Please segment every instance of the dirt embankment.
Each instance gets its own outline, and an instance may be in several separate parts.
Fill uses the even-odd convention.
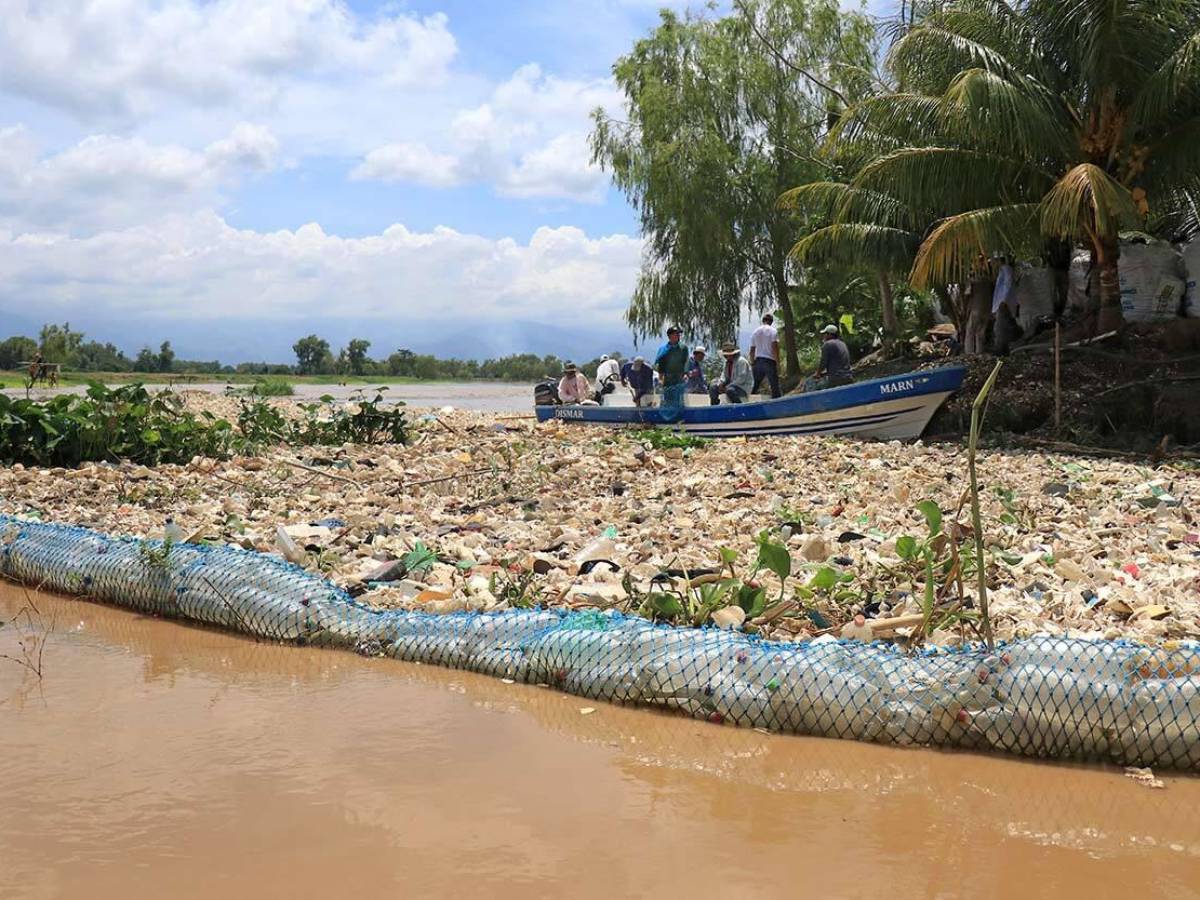
[[[1061,363],[1061,428],[1055,427],[1054,363],[1052,332],[1013,350],[1005,359],[987,411],[987,431],[1098,447],[1147,452],[1185,448],[1200,444],[1200,320],[1181,319],[1164,326],[1130,327],[1120,336],[1089,345],[1069,346],[1077,337],[1064,333]],[[931,438],[959,436],[969,431],[971,403],[996,363],[995,356],[952,357],[899,357],[855,371],[859,379],[881,377],[909,370],[953,363],[967,366],[968,373],[962,390],[939,411],[925,433]]]

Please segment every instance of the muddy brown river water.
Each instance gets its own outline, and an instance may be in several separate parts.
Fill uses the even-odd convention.
[[[38,610],[9,622],[28,601],[22,591],[0,583],[0,653],[21,657],[21,639],[36,653],[44,634],[41,679],[13,660],[0,659],[0,898],[512,897],[933,897],[1200,897],[1200,779],[1167,774],[1163,791],[1142,787],[1115,770],[770,735],[585,701],[553,691],[470,674],[328,651],[276,646],[72,600],[37,596]]]

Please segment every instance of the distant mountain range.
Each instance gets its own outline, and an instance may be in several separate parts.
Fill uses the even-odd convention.
[[[636,351],[632,335],[620,325],[602,330],[526,321],[409,321],[378,319],[309,318],[292,320],[272,319],[166,319],[142,315],[120,320],[82,310],[69,318],[72,329],[84,332],[86,338],[114,344],[132,358],[143,345],[157,349],[163,340],[170,341],[178,359],[217,360],[226,365],[247,362],[295,363],[293,342],[313,332],[328,341],[335,353],[353,337],[371,340],[369,355],[379,360],[402,348],[439,357],[482,360],[517,353],[553,354],[562,358],[586,360],[614,350],[626,354]],[[36,337],[45,320],[40,315],[7,310],[0,318],[0,340],[18,333]],[[657,347],[657,340],[643,343],[642,352],[651,344]]]

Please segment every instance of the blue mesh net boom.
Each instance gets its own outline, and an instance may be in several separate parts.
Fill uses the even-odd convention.
[[[363,653],[464,669],[525,682],[549,684],[585,698],[674,709],[695,717],[771,730],[903,745],[933,745],[995,750],[1028,756],[1103,760],[1128,765],[1200,770],[1200,650],[1194,645],[1143,646],[1131,643],[1035,637],[990,652],[978,648],[908,655],[888,646],[844,642],[793,644],[764,641],[741,633],[704,629],[679,629],[613,613],[510,610],[494,613],[438,615],[400,610],[378,611],[362,605],[325,580],[275,558],[230,547],[208,547],[111,537],[85,529],[0,516],[0,575],[24,584],[277,641],[348,648]]]

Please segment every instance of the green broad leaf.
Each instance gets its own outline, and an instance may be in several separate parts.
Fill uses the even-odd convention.
[[[918,504],[917,508],[925,518],[930,534],[937,534],[941,531],[942,523],[942,513],[939,506],[934,502],[929,499]]]
[[[761,615],[766,605],[766,590],[762,588],[755,588],[744,584],[739,589],[736,595],[736,602],[746,613],[747,619],[754,618]]]
[[[758,566],[774,573],[781,579],[786,579],[791,573],[791,558],[789,552],[783,545],[766,540],[759,540]]]
[[[914,537],[907,535],[903,535],[897,540],[896,549],[898,555],[901,559],[908,560],[912,560],[917,556],[918,550],[918,543]]]
[[[839,583],[839,574],[832,567],[824,566],[817,571],[807,585],[816,590],[829,590]]]
[[[657,615],[665,617],[674,617],[683,614],[683,607],[678,598],[670,594],[662,593],[653,593],[648,596],[647,600],[653,610]]]
[[[146,443],[153,444],[158,444],[161,440],[161,433],[155,429],[149,428],[142,431],[141,436]]]
[[[855,319],[853,315],[849,313],[843,313],[839,318],[838,323],[842,331],[848,335],[855,335]]]
[[[733,564],[738,558],[738,551],[734,549],[726,547],[721,547],[719,550],[719,557],[722,564],[727,565]]]
[[[1014,566],[1021,563],[1022,557],[1018,555],[1008,554],[1002,554],[1001,558],[1007,565]]]

